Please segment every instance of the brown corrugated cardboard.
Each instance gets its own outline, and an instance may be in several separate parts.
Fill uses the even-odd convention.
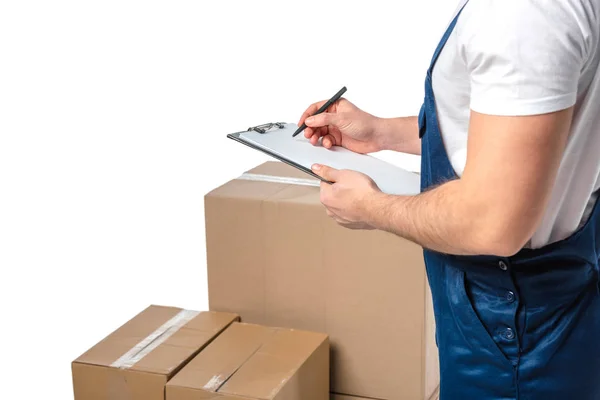
[[[330,397],[330,400],[372,400],[372,399],[361,397],[353,396],[349,396],[332,393]]]
[[[164,387],[167,382],[180,368],[234,321],[239,319],[237,315],[232,313],[206,312],[194,312],[172,307],[150,306],[104,339],[72,363],[74,394],[75,400],[164,400]]]
[[[330,399],[331,400],[375,400],[371,398],[358,397],[356,396],[351,396],[343,395],[332,393]],[[438,400],[439,398],[439,394],[438,390],[435,390],[432,394],[430,398],[427,400]]]
[[[235,396],[248,399],[281,400],[327,400],[329,396],[329,342],[325,334],[241,323],[234,323],[182,369],[166,386],[166,400],[197,400],[211,398],[216,395],[225,396]],[[213,397],[220,400],[224,397]]]
[[[386,400],[407,399],[428,399],[438,385],[439,377],[431,301],[428,290],[421,248],[413,243],[382,231],[358,231],[342,228],[327,216],[319,200],[319,187],[303,184],[309,176],[282,163],[269,162],[252,170],[241,179],[232,180],[205,196],[210,310],[239,312],[242,321],[328,333],[332,348],[332,392]],[[281,182],[263,181],[264,176],[300,178],[299,182]]]

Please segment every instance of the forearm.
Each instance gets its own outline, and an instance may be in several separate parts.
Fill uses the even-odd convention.
[[[400,117],[398,118],[378,118],[377,123],[376,132],[381,150],[390,150],[413,154],[420,155],[421,151],[421,145],[419,135],[418,117]]]
[[[522,247],[524,238],[516,234],[510,234],[512,228],[503,216],[501,208],[490,207],[483,202],[471,201],[467,192],[462,186],[460,180],[455,180],[416,196],[395,196],[378,193],[368,201],[365,209],[367,223],[375,228],[393,233],[419,244],[426,248],[439,252],[457,255],[512,255]]]

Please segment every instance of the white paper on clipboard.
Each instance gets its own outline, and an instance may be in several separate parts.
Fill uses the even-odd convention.
[[[265,150],[276,155],[280,158],[301,166],[309,170],[313,164],[317,163],[327,165],[334,168],[353,170],[363,173],[371,178],[384,193],[399,195],[414,195],[420,193],[420,177],[416,174],[408,171],[372,156],[355,153],[341,147],[325,148],[320,145],[314,146],[301,134],[293,138],[292,134],[297,128],[296,124],[286,123],[282,129],[276,129],[262,133],[253,130],[239,133],[239,139],[252,147]]]

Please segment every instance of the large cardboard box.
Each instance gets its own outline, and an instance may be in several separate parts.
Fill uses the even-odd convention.
[[[75,400],[164,400],[165,384],[188,361],[238,318],[237,314],[210,312],[195,312],[172,307],[150,306],[89,350],[72,363],[74,394]]]
[[[349,396],[337,394],[331,394],[330,400],[372,400],[372,399],[361,397],[353,396]]]
[[[336,394],[332,393],[330,399],[331,400],[374,400],[371,398],[365,398],[361,397],[351,396]],[[439,398],[439,391],[437,390],[432,393],[432,394],[428,400],[438,400]]]
[[[428,399],[438,386],[439,376],[432,309],[421,247],[383,231],[359,231],[342,228],[329,218],[320,202],[318,183],[308,175],[282,163],[268,162],[229,182],[206,195],[205,204],[210,310],[240,313],[242,321],[321,332],[330,335],[332,350],[331,386],[333,392],[385,400]]]
[[[325,334],[239,323],[234,323],[182,369],[166,386],[166,400],[177,400],[224,399],[219,396],[233,396],[239,398],[269,400],[329,400],[329,341]]]

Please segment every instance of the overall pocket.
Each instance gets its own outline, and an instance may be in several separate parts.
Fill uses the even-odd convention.
[[[501,367],[513,366],[511,360],[503,353],[498,345],[494,340],[477,314],[471,300],[468,295],[465,283],[465,272],[458,268],[449,265],[445,265],[446,291],[451,313],[458,332],[465,345],[469,347],[478,360],[482,358],[487,362],[500,364]]]

